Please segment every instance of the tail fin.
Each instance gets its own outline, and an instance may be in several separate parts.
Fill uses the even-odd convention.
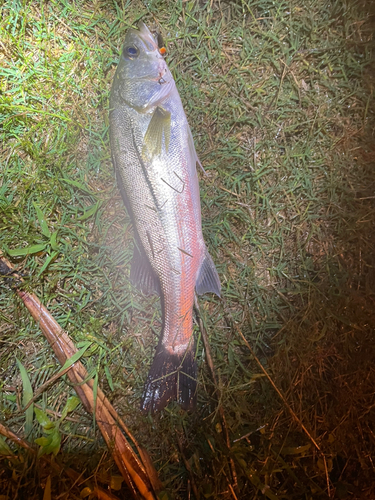
[[[141,410],[146,413],[150,411],[153,413],[164,408],[171,400],[177,400],[184,410],[193,410],[196,404],[196,388],[197,384],[196,380],[197,370],[194,345],[189,346],[186,352],[181,356],[172,354],[161,345],[159,345],[150,370],[145,386],[142,398],[141,406]]]

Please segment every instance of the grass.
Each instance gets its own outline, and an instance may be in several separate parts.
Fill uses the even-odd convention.
[[[375,200],[373,2],[254,1],[166,2],[144,2],[0,2],[0,247],[24,275],[26,288],[34,291],[80,347],[87,339],[92,343],[83,360],[140,442],[146,445],[165,485],[165,498],[189,498],[193,482],[202,498],[360,499],[374,497],[374,398]],[[187,416],[175,404],[153,418],[139,415],[139,400],[160,329],[159,300],[140,296],[128,281],[133,232],[115,184],[108,141],[108,96],[124,34],[139,18],[160,29],[168,47],[167,60],[176,80],[194,136],[198,153],[207,175],[200,178],[204,236],[222,279],[223,302],[207,296],[200,303],[210,342],[231,443],[228,451],[217,410],[217,393],[206,364],[202,341],[198,341],[199,381],[198,410]],[[25,437],[25,415],[21,414],[22,385],[16,356],[27,370],[34,391],[60,369],[45,340],[12,291],[9,281],[2,280],[0,299],[0,421],[32,442],[44,433],[35,417],[30,435]],[[90,417],[80,405],[59,424],[63,443],[56,460],[91,475],[103,486],[118,474]],[[52,478],[52,491],[78,498],[84,487],[54,473],[52,468],[40,469],[29,457],[9,458],[9,450],[0,457],[0,490],[6,498],[39,498],[49,474]],[[57,420],[73,390],[63,379],[45,392],[35,404]],[[280,400],[232,324],[240,329],[290,406],[320,446],[320,455]],[[238,486],[232,476],[231,459],[236,470]]]

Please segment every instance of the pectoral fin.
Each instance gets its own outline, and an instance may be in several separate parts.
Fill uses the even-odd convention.
[[[144,139],[142,154],[148,156],[151,160],[156,156],[160,155],[162,151],[163,141],[163,136],[164,138],[165,149],[167,153],[168,151],[170,139],[171,121],[171,113],[158,106],[155,110],[148,126]]]

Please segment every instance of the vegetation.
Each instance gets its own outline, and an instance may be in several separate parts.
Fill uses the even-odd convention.
[[[107,2],[11,0],[0,2],[0,249],[24,277],[23,288],[35,292],[83,352],[81,359],[138,440],[149,450],[164,486],[163,499],[199,497],[225,499],[364,499],[375,497],[375,395],[375,284],[374,3],[361,0],[297,0],[118,1]],[[212,380],[198,327],[199,394],[197,412],[187,415],[175,403],[154,417],[139,414],[140,397],[161,328],[159,299],[143,297],[128,281],[133,242],[131,225],[118,191],[111,163],[108,135],[108,97],[125,32],[141,18],[150,28],[160,30],[166,43],[168,63],[174,75],[206,174],[199,172],[204,236],[222,279],[223,301],[209,295],[200,300],[202,318],[208,332],[218,384]],[[78,401],[65,376],[47,388],[34,403],[34,413],[22,412],[24,392],[34,392],[60,369],[50,347],[12,289],[12,279],[2,277],[0,289],[0,423],[39,447],[51,460],[40,462],[0,436],[0,499],[40,498],[49,480],[53,498],[81,498],[90,493],[80,481],[55,470],[54,463],[70,467],[123,498],[128,498],[96,425]],[[231,444],[227,446],[219,406],[223,409]]]

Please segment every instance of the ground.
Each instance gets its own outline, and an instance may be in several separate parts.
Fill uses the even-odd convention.
[[[23,276],[23,288],[37,294],[78,347],[87,347],[82,361],[140,442],[148,449],[165,487],[160,498],[345,499],[375,499],[375,368],[375,280],[374,1],[208,1],[36,2],[0,1],[0,250]],[[201,314],[208,333],[217,381],[213,382],[200,334],[196,325],[199,390],[197,411],[187,415],[175,403],[153,418],[139,413],[140,397],[161,328],[159,299],[143,297],[128,281],[133,246],[132,227],[117,188],[111,163],[108,133],[108,104],[110,87],[126,30],[140,19],[163,36],[167,50],[166,59],[175,78],[206,176],[199,170],[204,236],[221,278],[223,300],[207,295],[200,299]],[[0,423],[32,443],[46,435],[42,414],[50,417],[62,445],[50,461],[37,461],[8,440],[0,438],[0,499],[40,498],[50,477],[53,498],[78,498],[88,493],[84,485],[52,467],[53,462],[71,467],[122,498],[129,498],[125,488],[119,490],[118,472],[92,418],[73,397],[75,393],[64,377],[46,389],[35,403],[36,412],[27,418],[21,410],[28,378],[34,392],[60,368],[49,345],[15,293],[10,278],[0,278]]]

